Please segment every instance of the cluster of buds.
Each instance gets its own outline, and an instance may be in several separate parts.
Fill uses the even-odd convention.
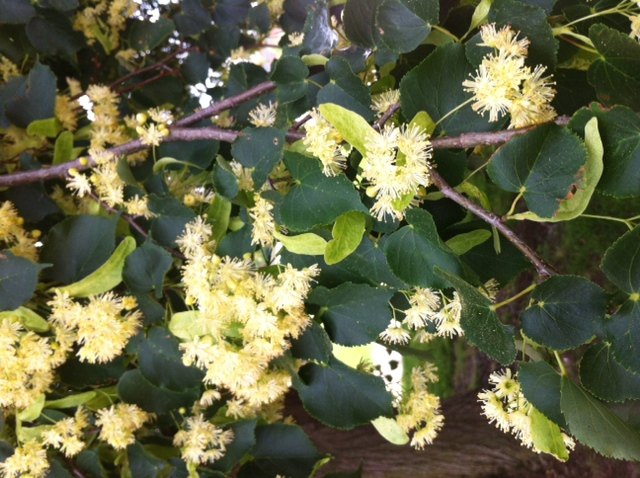
[[[135,119],[137,125],[135,129],[142,143],[151,146],[159,146],[163,139],[167,137],[170,133],[168,126],[173,122],[173,116],[169,111],[157,108],[151,108],[147,113],[141,112],[136,115]]]

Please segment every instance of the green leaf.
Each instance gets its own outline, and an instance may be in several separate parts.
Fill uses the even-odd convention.
[[[319,104],[319,110],[322,115],[340,134],[347,142],[359,151],[362,155],[366,155],[366,145],[370,138],[375,137],[380,134],[360,115],[339,105],[329,103]]]
[[[208,330],[203,326],[203,322],[199,318],[201,311],[193,310],[175,313],[172,315],[168,327],[173,335],[183,340],[189,341],[197,337],[203,336],[208,334]]]
[[[256,444],[255,432],[256,428],[256,419],[252,420],[244,420],[233,423],[230,428],[233,433],[233,441],[226,446],[226,451],[224,455],[221,459],[215,461],[212,465],[214,469],[229,473],[240,461]]]
[[[60,399],[47,401],[45,403],[45,408],[53,409],[57,409],[74,408],[84,404],[94,399],[99,394],[94,391],[89,391],[87,392],[83,392],[66,396]]]
[[[469,29],[471,30],[486,22],[488,18],[488,16],[493,0],[481,0],[476,6],[473,13]]]
[[[283,104],[297,100],[305,96],[307,89],[307,85],[305,81],[309,74],[309,70],[307,66],[300,58],[292,56],[284,56],[276,62],[273,72],[271,76],[272,81],[277,83],[278,87],[276,92],[279,104]]]
[[[251,455],[254,459],[243,466],[238,474],[238,478],[272,477],[278,475],[293,478],[307,478],[311,473],[316,462],[322,457],[309,438],[300,426],[279,423],[275,424],[256,426],[255,435],[256,444],[251,451]]]
[[[154,244],[150,241],[146,241],[142,246],[138,248],[126,257],[122,273],[123,278],[126,284],[133,293],[140,294],[155,290],[156,298],[161,298],[163,293],[163,284],[165,276],[172,266],[172,260],[171,256],[165,249]]]
[[[640,461],[640,434],[633,431],[622,421],[601,403],[566,377],[562,377],[561,402],[562,411],[565,417],[571,434],[584,444],[606,457]]]
[[[415,14],[399,0],[383,0],[380,4],[377,10],[376,21],[376,25],[381,35],[381,39],[385,46],[398,53],[407,53],[419,46],[429,33],[431,29],[429,25],[421,18]]]
[[[119,397],[125,402],[136,404],[144,410],[152,413],[161,414],[167,413],[178,408],[191,406],[195,400],[197,400],[200,394],[200,388],[187,389],[180,391],[173,391],[166,388],[157,386],[147,380],[139,369],[126,371],[120,378],[117,389]]]
[[[134,478],[159,478],[166,475],[165,471],[168,472],[173,468],[169,463],[151,454],[138,442],[126,447],[127,461],[129,466],[130,476]]]
[[[40,333],[48,332],[50,329],[49,323],[43,318],[31,309],[21,306],[14,310],[0,312],[0,320],[7,318],[12,319],[18,319],[25,329]]]
[[[537,286],[531,297],[533,303],[522,315],[522,328],[524,333],[533,340],[538,343],[557,350],[564,350],[574,348],[591,340],[603,326],[606,309],[606,297],[604,291],[591,282],[581,277],[573,276],[554,276]]]
[[[65,163],[73,159],[73,135],[70,131],[65,131],[60,134],[56,140],[54,148],[54,155],[53,164],[55,165]]]
[[[609,280],[619,288],[628,294],[640,294],[640,226],[636,226],[633,230],[627,232],[615,241],[606,251],[600,267]]]
[[[619,311],[616,312],[606,324],[606,330],[607,340],[611,343],[611,347],[616,360],[625,368],[634,373],[640,374],[640,302],[629,300],[623,304]]]
[[[56,76],[49,67],[37,62],[36,62],[27,75],[26,89],[23,94],[15,96],[5,103],[5,113],[8,119],[14,124],[22,128],[27,128],[29,124],[36,120],[52,118],[54,114],[56,87]]]
[[[212,226],[212,238],[217,244],[226,235],[229,224],[232,205],[230,201],[222,195],[216,194],[207,211],[207,222]]]
[[[548,418],[563,428],[566,428],[565,418],[562,414],[560,405],[561,395],[561,377],[551,365],[543,361],[521,363],[519,368],[518,377],[525,397],[528,401]]]
[[[41,136],[50,138],[54,138],[61,132],[62,126],[58,120],[54,117],[55,118],[50,118],[37,120],[33,121],[28,125],[27,130],[27,134],[31,136]]]
[[[297,339],[293,340],[291,346],[291,352],[294,357],[309,360],[313,360],[326,363],[330,360],[333,346],[324,328],[316,322],[312,322]]]
[[[115,247],[115,236],[116,220],[95,216],[79,215],[68,217],[54,226],[45,237],[40,257],[42,262],[52,263],[52,268],[46,271],[47,279],[62,283],[71,283],[89,275],[107,261]]]
[[[568,460],[569,454],[566,448],[559,426],[547,418],[539,411],[533,407],[529,414],[531,421],[531,435],[534,446],[540,451],[551,454],[559,460],[564,462]]]
[[[425,210],[414,208],[408,210],[406,214],[408,225],[389,235],[384,246],[384,251],[391,269],[402,280],[413,286],[442,288],[448,285],[433,271],[436,266],[454,274],[460,273],[461,267],[457,257],[441,241],[431,215]]]
[[[333,239],[326,244],[326,248],[324,252],[324,257],[325,261],[328,265],[332,265],[342,261],[357,249],[362,239],[365,229],[366,219],[365,215],[359,212],[347,212],[337,218],[332,230],[332,235]]]
[[[628,106],[634,110],[640,109],[640,46],[635,39],[630,38],[627,34],[606,26],[601,23],[595,23],[589,30],[589,36],[601,56],[592,63],[588,71],[588,81],[595,88],[598,99],[607,105],[622,104]]]
[[[139,370],[145,378],[155,385],[172,390],[179,391],[190,388],[195,388],[199,386],[204,375],[199,369],[185,366],[182,361],[182,354],[179,349],[179,341],[163,327],[153,327],[148,333],[146,338],[138,344]]]
[[[529,47],[527,60],[534,64],[543,64],[554,70],[556,63],[556,53],[558,49],[558,42],[554,37],[553,32],[547,18],[547,14],[542,8],[516,0],[494,0],[489,13],[489,22],[495,22],[498,26],[509,25],[516,31],[520,31],[520,38],[527,37],[531,43]]]
[[[374,420],[371,423],[382,437],[389,442],[395,445],[405,445],[411,441],[409,437],[400,426],[394,418],[379,417]]]
[[[41,392],[37,397],[33,403],[28,407],[22,410],[17,414],[17,418],[22,421],[29,422],[36,420],[40,415],[44,407],[45,401],[45,394]]]
[[[175,25],[173,21],[162,17],[155,22],[143,21],[134,21],[129,30],[129,43],[130,47],[140,51],[145,50],[152,50],[166,41],[169,36],[175,31]]]
[[[38,15],[30,20],[26,26],[25,31],[30,42],[39,52],[45,55],[55,55],[71,57],[84,45],[86,45],[85,40],[80,32],[74,30],[68,14],[48,9],[40,9]],[[99,31],[98,27],[93,29],[93,31]]]
[[[161,245],[169,247],[175,247],[175,241],[182,233],[186,224],[195,218],[195,214],[193,210],[182,204],[182,202],[172,197],[161,197],[154,194],[149,194],[149,209],[158,216],[153,219],[151,226],[150,233],[151,238]]]
[[[504,190],[523,194],[529,210],[542,217],[552,217],[560,207],[560,201],[565,200],[580,177],[587,158],[586,149],[578,137],[564,128],[553,124],[547,124],[539,127],[530,132],[515,138],[499,148],[491,159],[487,171],[494,183]]]
[[[369,106],[371,101],[371,97],[368,89],[357,75],[355,75],[347,61],[339,56],[333,56],[325,66],[325,71],[330,75],[331,81],[318,92],[317,99],[318,104],[331,103],[335,103],[355,112],[369,121],[373,119],[373,113]]]
[[[35,9],[28,0],[0,0],[0,23],[7,24],[23,24],[28,22],[36,13]]]
[[[457,255],[462,255],[489,239],[492,235],[491,231],[483,228],[457,235],[446,241],[446,245]]]
[[[232,145],[232,154],[235,159],[246,168],[254,168],[252,175],[253,181],[257,188],[263,185],[269,175],[275,166],[282,158],[285,141],[285,135],[284,131],[274,128],[245,128],[241,133],[239,138]]]
[[[414,13],[428,23],[432,25],[439,23],[439,2],[436,0],[402,0],[402,3],[408,7]]]
[[[19,256],[15,256],[7,250],[0,251],[0,311],[5,310],[12,310],[17,308],[29,300],[35,291],[38,281],[38,275],[43,266],[34,263],[29,260]]]
[[[571,120],[570,127],[578,130],[590,118],[595,116],[598,120],[598,127],[601,135],[604,148],[604,169],[600,180],[596,188],[605,194],[620,197],[640,196],[640,119],[635,112],[624,106],[618,106],[605,111],[600,105],[594,103],[588,108],[583,108],[577,112]]]
[[[405,75],[400,83],[401,102],[402,114],[407,118],[412,118],[420,111],[426,111],[433,120],[437,122],[446,114],[470,98],[471,94],[463,90],[461,85],[463,81],[467,79],[474,69],[467,62],[463,44],[451,43],[436,48],[427,58]],[[488,131],[498,128],[500,124],[492,124],[473,111],[469,104],[442,121],[436,130],[438,134],[443,133],[453,136],[466,132],[473,131],[481,132]]]
[[[289,251],[295,254],[306,255],[324,255],[327,245],[327,241],[319,235],[312,233],[305,233],[293,236],[287,236],[274,230],[273,235]]]
[[[381,378],[352,369],[336,359],[331,359],[327,366],[310,363],[301,368],[299,372],[300,380],[295,381],[294,385],[298,392],[306,411],[315,418],[326,425],[341,429],[351,429],[359,425],[363,425],[380,416],[391,416],[393,411],[391,394],[385,389],[384,382]]]
[[[625,369],[614,357],[610,343],[600,343],[592,346],[585,352],[580,362],[580,378],[583,386],[601,400],[621,402],[630,399],[640,399],[640,376]]]
[[[580,216],[587,208],[597,185],[601,178],[604,169],[603,156],[604,151],[602,141],[599,134],[597,118],[594,117],[588,121],[584,129],[585,139],[584,143],[587,149],[587,157],[584,169],[583,182],[573,195],[568,199],[561,201],[558,209],[552,218],[542,218],[529,211],[524,213],[512,215],[511,218],[519,220],[524,219],[541,222],[555,222],[571,220]]]
[[[516,356],[516,352],[513,328],[502,324],[493,308],[490,300],[475,288],[459,277],[436,267],[436,274],[453,286],[459,294],[462,308],[461,313],[460,324],[468,341],[489,356],[504,365],[512,363]]]
[[[177,163],[190,166],[204,170],[210,166],[215,158],[219,148],[219,142],[211,140],[196,140],[198,141],[180,142],[163,142],[156,150],[157,157],[162,158],[158,162],[163,161],[164,158],[173,158]],[[171,170],[170,163],[163,165]],[[154,168],[154,173],[159,166],[156,164]]]
[[[375,16],[377,8],[381,0],[347,0],[343,13],[344,31],[349,40],[355,44],[367,48],[371,48],[375,47],[379,36],[375,28]]]
[[[397,277],[392,271],[382,248],[378,242],[372,241],[369,237],[365,236],[355,252],[350,255],[340,263],[340,267],[346,270],[360,278],[360,282],[365,282],[375,286],[384,286],[396,288],[407,288],[406,284]]]
[[[287,167],[297,184],[284,198],[278,209],[282,219],[283,225],[292,231],[305,231],[320,225],[333,223],[337,217],[348,211],[361,211],[367,213],[368,211],[361,202],[359,195],[350,181],[345,176],[327,177],[323,174],[318,161],[312,158],[295,153],[285,153],[285,163]]]
[[[127,236],[121,242],[106,262],[97,269],[79,281],[73,283],[66,286],[57,288],[61,293],[65,293],[72,297],[86,297],[103,293],[112,289],[122,282],[123,274],[123,269],[127,258],[136,248],[136,243],[133,237]]]
[[[332,342],[342,345],[353,346],[366,344],[376,340],[379,334],[386,329],[392,318],[389,302],[393,293],[385,289],[372,287],[365,284],[355,284],[347,282],[334,288],[316,287],[308,297],[308,302],[322,307],[318,315],[323,322]]]
[[[306,17],[302,31],[304,35],[302,49],[302,53],[314,53],[330,55],[338,42],[338,35],[332,27],[330,17],[329,0],[317,0],[307,7]],[[268,31],[271,27],[269,22]]]

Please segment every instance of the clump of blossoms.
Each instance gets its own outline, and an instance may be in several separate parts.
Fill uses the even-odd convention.
[[[314,108],[310,113],[310,120],[305,123],[306,134],[302,141],[309,153],[316,157],[321,161],[323,168],[323,173],[328,176],[335,176],[341,172],[346,166],[347,158],[351,150],[349,145],[343,145],[343,139],[340,133]]]
[[[145,113],[138,113],[135,118],[137,125],[135,129],[141,142],[146,145],[153,146],[159,146],[162,141],[170,134],[168,127],[173,121],[173,116],[169,111],[158,108],[151,108]]]
[[[40,235],[40,230],[35,230],[28,233],[24,228],[24,220],[18,213],[13,204],[9,201],[0,202],[0,249],[7,249],[15,255],[27,258],[36,262],[38,254],[35,244]]]
[[[205,420],[202,415],[198,415],[187,418],[184,423],[184,428],[176,433],[173,440],[174,445],[180,448],[182,457],[189,466],[204,464],[216,461],[223,457],[226,452],[226,446],[233,441],[234,435],[231,430],[224,430]]]
[[[371,109],[379,116],[381,116],[388,112],[390,109],[400,101],[400,92],[396,89],[392,89],[376,95],[372,97],[372,102]]]
[[[409,392],[404,394],[399,400],[396,420],[405,433],[412,434],[410,443],[414,448],[421,450],[435,439],[444,422],[444,417],[441,413],[439,397],[429,391],[429,384],[438,381],[436,370],[432,364],[427,363],[422,366],[414,367],[411,372],[411,388]]]
[[[104,408],[98,411],[96,421],[96,425],[101,427],[99,438],[103,441],[107,443],[117,450],[123,450],[135,442],[135,438],[134,433],[142,427],[144,423],[149,421],[154,417],[133,404],[119,403],[108,408]]]
[[[0,475],[4,478],[25,478],[29,477],[36,478],[40,478],[44,476],[49,468],[49,464],[46,451],[43,445],[35,440],[29,440],[16,448],[13,454],[0,463]]]
[[[273,367],[272,361],[283,355],[290,345],[290,340],[297,338],[311,321],[304,309],[304,301],[318,272],[317,265],[299,270],[289,265],[283,266],[277,276],[257,272],[252,261],[218,256],[213,251],[211,227],[200,217],[187,225],[184,233],[177,242],[186,258],[182,273],[182,280],[186,296],[186,303],[194,305],[199,310],[192,329],[199,332],[181,345],[185,365],[195,365],[206,372],[203,382],[217,390],[230,392],[232,397],[227,403],[227,414],[236,417],[256,416],[269,406],[281,400],[291,384],[290,372]]]
[[[533,441],[531,430],[531,419],[530,414],[533,408],[524,396],[519,382],[509,369],[492,373],[489,378],[489,382],[493,387],[489,390],[484,390],[477,395],[481,403],[483,414],[503,432],[507,432],[512,434],[521,441],[522,445],[527,447],[538,453],[542,452],[537,449]],[[566,446],[571,450],[574,446],[573,439],[563,432],[562,436]]]
[[[118,48],[120,41],[120,33],[125,29],[127,20],[133,16],[138,10],[139,6],[134,0],[98,0],[91,6],[86,7],[77,13],[73,22],[73,28],[83,33],[86,38],[89,45],[93,44],[97,38],[108,53]]]
[[[401,321],[394,318],[385,331],[380,334],[380,338],[390,344],[407,344],[411,338],[410,330],[416,331],[416,337],[422,342],[426,342],[436,336],[451,337],[464,334],[460,321],[462,308],[458,292],[453,292],[452,298],[447,297],[442,291],[435,291],[429,288],[417,288],[407,294],[410,307],[404,311],[405,318]],[[432,329],[436,332],[428,332]]]
[[[552,120],[557,115],[550,103],[555,96],[554,83],[550,76],[543,76],[547,68],[539,64],[533,69],[525,65],[529,42],[526,38],[518,39],[518,35],[508,25],[497,31],[495,24],[488,24],[481,27],[482,46],[493,48],[494,52],[486,55],[472,78],[463,82],[464,90],[473,93],[472,109],[482,115],[489,112],[489,121],[494,122],[508,113],[511,119],[509,128],[518,128]]]
[[[255,202],[254,206],[247,211],[253,222],[252,233],[252,244],[258,244],[264,247],[273,247],[275,242],[274,232],[276,231],[276,224],[273,215],[273,204],[264,198],[259,194],[254,195]]]
[[[58,450],[62,451],[66,457],[72,458],[85,448],[85,443],[82,439],[84,431],[89,425],[89,418],[87,413],[83,408],[78,408],[74,417],[68,417],[58,421],[53,425],[42,433],[42,439],[44,444]]]
[[[253,125],[257,127],[270,127],[275,123],[277,111],[277,103],[272,103],[271,101],[267,104],[261,103],[249,112],[249,122]]]
[[[65,293],[56,292],[55,297],[48,303],[51,308],[50,322],[66,333],[69,341],[75,342],[80,346],[77,353],[81,361],[91,363],[105,363],[110,361],[121,354],[129,339],[135,334],[141,323],[141,312],[134,310],[137,305],[135,298],[131,297],[119,297],[112,292],[90,297],[86,303],[76,302]]]
[[[386,125],[380,133],[371,134],[366,143],[366,151],[360,164],[361,176],[367,185],[366,193],[375,200],[370,212],[379,220],[383,220],[387,217],[403,218],[405,209],[409,206],[421,187],[426,188],[430,183],[430,161],[432,149],[428,136],[418,125],[405,125],[400,128]]]

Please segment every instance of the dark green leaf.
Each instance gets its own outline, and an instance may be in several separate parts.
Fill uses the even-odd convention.
[[[98,453],[94,450],[85,450],[77,455],[74,460],[80,470],[90,478],[106,478],[107,474],[102,465]]]
[[[79,5],[78,0],[44,0],[43,4],[46,4],[59,11],[65,12],[76,9]]]
[[[115,247],[116,220],[95,216],[79,215],[68,217],[54,226],[45,237],[40,257],[42,262],[52,263],[52,268],[46,271],[46,279],[65,284],[74,282],[88,275],[97,269],[109,258]]]
[[[519,369],[518,376],[525,398],[539,410],[548,418],[553,421],[561,427],[566,428],[565,420],[560,408],[561,388],[561,377],[551,365],[543,361],[531,362],[521,363]]]
[[[264,184],[269,174],[275,166],[282,158],[285,141],[285,136],[284,131],[273,128],[245,128],[238,139],[232,144],[232,153],[235,159],[246,168],[254,168],[252,175],[253,181],[257,188]]]
[[[51,10],[44,11],[40,11],[39,15],[31,19],[26,27],[26,34],[33,45],[38,51],[47,55],[64,55],[71,58],[83,45],[84,38],[81,33],[74,30],[68,16],[62,13]]]
[[[640,461],[640,435],[632,430],[600,402],[566,377],[562,377],[561,402],[562,413],[565,417],[571,434],[584,444],[607,457]]]
[[[390,49],[399,53],[405,53],[414,50],[426,37],[430,31],[430,26],[421,18],[415,14],[399,0],[383,0],[377,10],[376,25],[380,33],[383,42]]]
[[[391,394],[385,388],[384,382],[381,378],[352,369],[333,357],[326,366],[310,363],[304,366],[299,373],[301,381],[294,383],[305,408],[309,414],[324,424],[341,429],[351,429],[359,425],[363,425],[380,416],[391,416],[393,411]]]
[[[187,82],[193,85],[200,83],[204,83],[208,76],[210,64],[206,54],[202,52],[191,52],[185,60],[181,67],[181,71]],[[199,0],[192,0],[196,2]]]
[[[189,389],[178,392],[154,385],[144,377],[139,369],[135,369],[126,372],[122,375],[118,383],[118,395],[124,402],[136,404],[146,411],[159,414],[163,414],[179,408],[191,406],[198,397],[200,392],[199,387],[194,389]]]
[[[531,297],[534,302],[522,315],[522,324],[523,332],[537,343],[559,350],[574,348],[591,340],[601,329],[604,320],[606,304],[606,297],[603,291],[596,285],[582,277],[570,276],[554,276],[537,286]]]
[[[330,56],[333,49],[336,45],[338,40],[338,36],[331,26],[329,15],[329,6],[327,0],[316,0],[309,5],[305,22],[302,32],[304,36],[302,51],[304,53],[312,53]]]
[[[635,110],[640,109],[640,46],[637,41],[624,33],[598,23],[589,28],[589,36],[601,56],[592,63],[588,72],[588,81],[595,89],[599,100],[608,105],[619,103],[630,107]]]
[[[499,148],[492,157],[487,171],[492,180],[502,189],[523,194],[529,210],[542,217],[552,217],[559,207],[560,201],[566,198],[578,180],[587,157],[586,148],[578,137],[564,128],[553,124],[549,124],[538,128],[524,135],[515,138]]]
[[[150,231],[152,238],[156,240],[159,244],[169,247],[175,247],[175,241],[182,233],[186,224],[195,218],[195,213],[176,199],[172,197],[160,197],[153,194],[149,196],[149,209],[158,215],[152,222]]]
[[[215,23],[226,25],[238,25],[244,22],[248,14],[251,7],[249,0],[218,0],[215,5],[214,16]]]
[[[453,252],[446,247],[440,239],[431,215],[425,210],[414,208],[408,210],[406,216],[408,225],[389,235],[384,245],[384,251],[391,269],[402,280],[413,286],[442,288],[448,285],[433,271],[436,266],[454,274],[459,274],[461,270],[459,261]]]
[[[343,13],[344,30],[347,37],[355,44],[368,48],[372,48],[376,46],[378,35],[375,29],[375,17],[377,8],[381,0],[347,0]]]
[[[157,298],[162,297],[164,277],[172,265],[172,259],[170,254],[163,248],[156,245],[150,241],[146,241],[142,246],[137,248],[134,252],[127,256],[123,271],[123,278],[126,284],[133,293],[142,293],[154,290]]]
[[[238,182],[229,165],[230,164],[219,155],[213,169],[212,178],[216,192],[229,199],[233,199],[238,194],[239,190]]]
[[[640,302],[629,300],[623,304],[619,311],[606,323],[606,334],[616,360],[625,368],[634,373],[640,374]]]
[[[372,287],[364,284],[355,284],[347,282],[333,289],[318,287],[313,290],[308,299],[310,303],[321,306],[319,315],[332,341],[340,345],[353,346],[366,344],[376,340],[379,334],[386,329],[392,318],[389,302],[393,293],[385,289]]]
[[[345,176],[328,177],[323,174],[318,160],[296,153],[285,153],[285,163],[287,167],[297,184],[284,198],[278,209],[284,225],[291,231],[305,231],[319,225],[330,224],[339,216],[345,212],[356,211],[368,212],[361,202],[359,195],[349,180]]]
[[[135,21],[131,26],[129,30],[129,43],[131,47],[137,50],[152,50],[164,42],[175,30],[175,25],[172,20],[165,18],[159,18],[156,22],[142,21]]]
[[[276,62],[271,78],[278,85],[277,92],[278,102],[285,103],[297,100],[306,95],[306,85],[305,80],[309,74],[309,69],[300,58],[292,56],[285,56]]]
[[[334,103],[355,112],[370,122],[373,118],[373,114],[369,106],[371,101],[369,90],[362,82],[360,78],[354,74],[349,64],[345,59],[338,57],[334,57],[326,64],[325,69],[332,81],[319,91],[317,96],[318,104],[329,103]]]
[[[115,383],[118,379],[126,370],[126,365],[123,358],[119,357],[107,363],[101,364],[93,364],[81,362],[74,356],[69,359],[61,366],[57,370],[63,382],[73,387],[82,388],[92,385],[97,386]]]
[[[502,324],[492,307],[492,302],[475,288],[459,277],[437,267],[436,274],[453,286],[459,294],[462,308],[461,313],[460,324],[468,341],[489,356],[504,365],[512,363],[516,355],[513,327]]]
[[[73,478],[73,475],[61,464],[59,460],[54,458],[49,461],[50,467],[46,475],[46,478]]]
[[[640,294],[640,226],[636,226],[633,230],[627,232],[613,243],[606,251],[601,264],[601,269],[612,283],[628,294]]]
[[[467,62],[464,46],[460,44],[451,43],[436,48],[427,58],[405,75],[400,83],[402,113],[407,118],[412,118],[420,111],[426,111],[433,121],[439,121],[443,116],[469,99],[471,95],[463,90],[461,84],[472,73],[473,69]],[[470,106],[466,106],[439,124],[435,134],[444,133],[451,136],[470,131],[488,131],[498,128],[500,124],[492,124],[473,111]]]
[[[606,194],[618,197],[640,196],[640,119],[635,112],[625,106],[617,106],[609,110],[605,110],[594,102],[590,107],[579,110],[572,119],[570,125],[572,129],[576,130],[584,127],[587,121],[593,116],[598,117],[598,127],[604,147],[604,168],[602,176],[597,186],[598,190]]]
[[[439,2],[436,0],[402,0],[402,3],[405,5],[419,17],[431,25],[439,23]]]
[[[234,437],[232,442],[226,446],[226,451],[223,457],[213,463],[213,468],[222,472],[229,473],[252,448],[256,443],[255,433],[256,427],[256,420],[242,420],[232,424],[230,428],[233,432]]]
[[[138,442],[137,442],[127,447],[127,459],[132,477],[139,478],[159,478],[166,476],[166,472],[171,466],[165,461],[156,457],[144,449],[144,447]]]
[[[369,238],[365,236],[355,252],[348,256],[345,260],[340,263],[340,266],[350,272],[356,274],[360,277],[360,282],[365,282],[375,286],[385,286],[397,288],[406,288],[406,284],[393,274],[382,248],[377,242],[375,243]]]
[[[483,283],[492,278],[496,279],[501,285],[505,285],[511,281],[520,271],[531,266],[524,257],[510,242],[502,240],[500,253],[496,252],[493,241],[488,241],[474,248],[462,256],[463,262],[471,267]]]
[[[152,327],[145,338],[138,344],[139,370],[150,382],[158,386],[177,391],[200,386],[204,373],[193,367],[188,367],[183,364],[178,340],[166,329],[162,327]]]
[[[28,0],[0,0],[0,24],[23,24],[28,22],[36,13],[35,9]]]
[[[292,341],[291,352],[294,357],[309,360],[314,360],[327,363],[331,357],[332,345],[325,329],[316,322],[312,322],[310,326],[306,328],[302,335]]]
[[[212,23],[211,17],[207,10],[202,4],[200,0],[182,0],[182,12],[174,17],[175,24],[178,30],[182,35],[189,36],[194,36],[211,27]]]
[[[600,343],[589,348],[583,356],[580,362],[580,378],[583,386],[600,399],[608,401],[616,401],[620,402],[629,399],[640,399],[640,375],[628,371],[617,361],[613,355],[610,344]]]
[[[256,426],[255,435],[256,443],[251,452],[254,460],[243,466],[239,473],[239,478],[269,478],[279,475],[294,478],[307,478],[313,469],[316,462],[322,457],[302,428],[296,425],[272,424]]]
[[[20,127],[25,128],[34,120],[50,118],[54,116],[54,112],[56,89],[56,77],[49,67],[37,62],[30,71],[27,77],[26,88],[23,94],[18,95],[5,103],[5,113],[7,117],[11,122]]]
[[[43,266],[34,263],[29,260],[19,256],[15,256],[7,250],[0,251],[0,311],[16,309],[30,299],[36,288],[38,280],[38,275]]]
[[[489,22],[495,22],[498,26],[509,25],[515,30],[520,32],[520,37],[527,37],[531,43],[528,50],[528,60],[535,64],[543,64],[554,70],[556,63],[556,54],[558,47],[558,43],[547,20],[547,14],[542,8],[524,3],[517,0],[494,0],[489,13]]]

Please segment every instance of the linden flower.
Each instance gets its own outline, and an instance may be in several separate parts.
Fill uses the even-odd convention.
[[[330,123],[326,121],[318,111],[315,109],[310,112],[311,119],[305,123],[305,128],[306,134],[302,141],[309,153],[316,157],[321,161],[323,168],[323,173],[327,176],[336,176],[340,171],[346,167],[347,157],[350,151],[349,148],[341,145],[343,138],[339,133]]]
[[[490,47],[504,52],[511,56],[526,57],[530,43],[528,38],[518,39],[518,33],[513,31],[509,26],[505,26],[498,31],[494,22],[483,26],[481,30],[481,37],[482,41],[479,45]]]
[[[410,308],[405,311],[405,318],[402,323],[415,330],[423,328],[430,321],[434,320],[435,312],[440,308],[441,300],[439,295],[429,288],[416,288],[413,294],[409,295]]]
[[[5,201],[0,204],[0,249],[6,248],[10,250],[14,255],[24,257],[31,260],[36,261],[38,256],[38,251],[35,245],[36,241],[36,233],[34,236],[34,231],[28,232],[24,229],[24,220],[10,201]]]
[[[152,416],[135,405],[131,404],[120,403],[107,408],[100,409],[97,413],[96,425],[101,427],[99,438],[118,450],[124,450],[129,445],[135,443],[135,438],[134,433],[142,427],[144,423],[152,419]]]
[[[262,103],[257,106],[249,112],[249,119],[250,123],[257,127],[270,127],[275,123],[278,103],[274,103],[270,102],[266,105]]]
[[[375,111],[378,116],[384,115],[390,108],[399,103],[400,99],[400,92],[397,88],[393,90],[389,90],[374,96],[373,95],[371,108]]]
[[[265,199],[260,194],[255,194],[255,205],[247,211],[253,222],[252,226],[252,244],[258,244],[264,247],[273,247],[275,240],[274,234],[276,226],[272,211],[273,209],[273,204]]]
[[[82,439],[83,430],[89,425],[87,413],[84,410],[79,408],[73,418],[69,417],[56,422],[52,427],[42,433],[42,438],[44,444],[62,451],[66,457],[70,458],[78,454],[86,446]]]
[[[410,338],[410,334],[403,328],[401,322],[395,320],[391,320],[389,326],[384,331],[379,334],[379,337],[386,342],[390,344],[404,344],[408,343]]]
[[[222,430],[204,419],[202,414],[187,418],[184,423],[185,428],[176,433],[173,441],[174,445],[181,448],[181,454],[183,459],[188,463],[197,465],[214,462],[223,457],[226,452],[226,446],[234,440],[234,433],[230,430]]]
[[[30,440],[17,447],[12,455],[0,463],[0,475],[4,478],[18,478],[23,477],[40,478],[44,476],[49,468],[46,452],[43,445],[34,440]]]
[[[436,334],[440,336],[451,337],[458,335],[463,335],[464,331],[460,324],[461,312],[462,308],[459,296],[457,292],[453,292],[453,299],[450,300],[443,295],[444,305],[433,317],[437,330]]]
[[[630,35],[633,39],[634,37],[638,40],[640,40],[640,15],[635,15],[628,18],[631,20]]]

